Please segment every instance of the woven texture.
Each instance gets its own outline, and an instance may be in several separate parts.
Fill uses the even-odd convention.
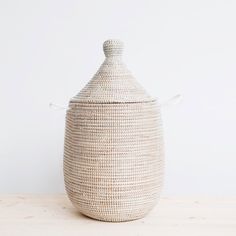
[[[104,51],[106,58],[104,62],[94,76],[80,93],[75,96],[72,101],[78,102],[101,103],[126,102],[132,102],[149,101],[154,99],[149,96],[141,85],[135,79],[122,61],[123,43],[118,40],[108,40],[103,44]]]
[[[121,54],[123,50],[123,44],[116,40],[108,40],[104,44],[105,61],[94,77],[82,91],[70,101],[69,109],[67,110],[64,161],[64,173],[66,190],[71,201],[80,212],[95,219],[106,221],[127,221],[144,217],[154,206],[160,194],[163,176],[163,143],[160,110],[155,100],[151,99],[130,74],[121,61]]]

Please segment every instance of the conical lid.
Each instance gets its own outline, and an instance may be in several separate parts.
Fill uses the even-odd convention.
[[[104,42],[103,47],[104,53],[106,57],[105,60],[97,72],[94,76],[88,83],[76,96],[72,98],[71,102],[92,103],[122,103],[143,102],[155,100],[149,96],[141,85],[135,79],[122,61],[123,43],[118,40],[108,40]]]

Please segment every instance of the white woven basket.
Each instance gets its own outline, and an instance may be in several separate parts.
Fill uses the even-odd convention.
[[[105,61],[92,79],[78,95],[71,99],[67,112],[64,159],[64,173],[66,190],[71,201],[80,212],[95,219],[106,221],[127,221],[142,218],[152,209],[159,197],[163,176],[163,143],[160,110],[156,101],[150,97],[131,75],[122,61],[123,43],[118,40],[109,40],[104,43]]]

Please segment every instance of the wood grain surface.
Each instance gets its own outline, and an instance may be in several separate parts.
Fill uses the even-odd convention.
[[[138,236],[145,235],[153,235],[168,236],[166,235],[183,236],[188,235],[209,236],[213,235],[236,236],[236,198],[186,198],[182,197],[174,198],[162,198],[154,210],[144,218],[139,220],[122,223],[110,223],[97,221],[84,216],[77,212],[64,194],[59,195],[0,195],[0,235],[3,236],[30,236],[44,236],[51,235],[63,236],[84,235],[109,235],[114,236],[119,235],[123,236],[128,235],[133,235]]]

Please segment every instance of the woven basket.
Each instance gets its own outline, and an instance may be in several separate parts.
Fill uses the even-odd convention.
[[[106,58],[96,74],[79,94],[72,98],[67,109],[64,160],[64,174],[66,190],[71,201],[80,212],[92,218],[104,221],[128,221],[144,217],[154,206],[159,197],[163,176],[163,143],[160,110],[156,101],[148,95],[132,76],[122,61],[123,43],[118,40],[107,40],[103,46]]]

